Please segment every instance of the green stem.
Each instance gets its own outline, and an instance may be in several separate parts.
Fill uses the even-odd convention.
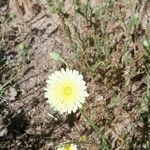
[[[66,61],[62,58],[60,58],[60,61],[65,64],[68,69],[69,67]]]
[[[90,125],[96,132],[98,135],[100,139],[101,137],[102,143],[102,149],[104,150],[108,150],[108,148],[106,140],[102,134],[100,133],[99,129],[93,122],[90,118],[86,113],[84,110],[85,109],[80,109],[81,114],[82,114]]]

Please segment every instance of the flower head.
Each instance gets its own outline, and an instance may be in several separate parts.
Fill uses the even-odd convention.
[[[85,101],[85,98],[88,96],[86,84],[84,80],[83,81],[83,77],[78,71],[74,70],[70,70],[67,68],[66,70],[62,69],[60,70],[62,71],[57,71],[52,74],[48,77],[47,84],[45,90],[45,96],[48,100],[47,102],[49,103],[54,110],[59,111],[62,115],[62,113],[67,112],[69,115],[72,111],[75,112],[76,112],[77,109],[82,107],[82,105]]]
[[[56,149],[59,150],[77,150],[77,145],[73,144],[64,144],[66,145],[61,145]]]

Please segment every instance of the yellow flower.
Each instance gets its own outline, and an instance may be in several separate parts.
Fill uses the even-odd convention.
[[[62,71],[57,71],[52,74],[48,77],[47,84],[45,90],[45,98],[49,99],[47,101],[51,106],[54,110],[59,111],[62,115],[62,113],[66,112],[69,114],[72,112],[76,112],[78,108],[81,108],[83,103],[85,102],[85,98],[88,97],[86,83],[83,79],[83,77],[78,71],[74,70],[70,70],[67,68],[66,70],[62,69],[60,70]]]
[[[56,149],[59,150],[77,150],[77,145],[73,144],[64,144],[66,145],[61,145]]]

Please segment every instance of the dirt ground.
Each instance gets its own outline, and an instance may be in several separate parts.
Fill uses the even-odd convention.
[[[57,15],[50,15],[48,11],[46,3],[43,2],[35,3],[33,9],[16,15],[14,15],[8,1],[2,0],[0,3],[0,31],[1,35],[0,56],[0,65],[1,69],[0,73],[0,85],[5,87],[4,92],[0,98],[0,149],[25,150],[54,150],[55,146],[62,142],[79,141],[84,137],[87,142],[101,144],[96,134],[86,121],[79,111],[74,114],[68,115],[64,114],[62,115],[52,110],[44,97],[44,92],[45,82],[49,74],[65,66],[63,63],[54,61],[50,56],[50,52],[57,52],[66,60],[70,67],[70,68],[79,70],[83,74],[85,74],[84,69],[78,68],[81,60],[75,64],[72,60],[73,53],[69,46],[67,39],[60,27],[61,25],[61,21]],[[122,84],[123,80],[122,75],[118,69],[118,76],[114,77],[113,83],[110,85],[100,81],[94,81],[85,75],[85,77],[90,95],[84,107],[92,119],[101,130],[103,135],[107,137],[110,148],[119,150],[128,149],[132,150],[133,149],[139,150],[146,149],[144,144],[148,136],[148,125],[144,123],[140,109],[142,99],[143,99],[142,95],[146,90],[147,80],[147,76],[144,72],[135,76],[131,79],[130,89]],[[80,144],[78,149],[87,150],[97,150],[100,148],[95,145]],[[122,94],[118,96],[121,103],[114,107],[111,98],[119,94],[122,90]],[[140,59],[137,63],[143,70],[144,59]],[[148,17],[143,22],[143,26],[148,22],[149,18]],[[138,33],[142,35],[142,29]],[[140,52],[143,53],[143,46]]]

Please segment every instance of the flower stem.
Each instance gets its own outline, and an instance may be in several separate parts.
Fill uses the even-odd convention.
[[[84,110],[85,109],[80,109],[80,111],[81,113],[90,125],[96,132],[98,135],[100,139],[101,137],[102,145],[102,150],[108,150],[108,147],[107,142],[103,135],[100,133],[99,129],[90,118]]]
[[[60,61],[65,64],[68,69],[69,67],[66,61],[62,58],[60,58]]]

